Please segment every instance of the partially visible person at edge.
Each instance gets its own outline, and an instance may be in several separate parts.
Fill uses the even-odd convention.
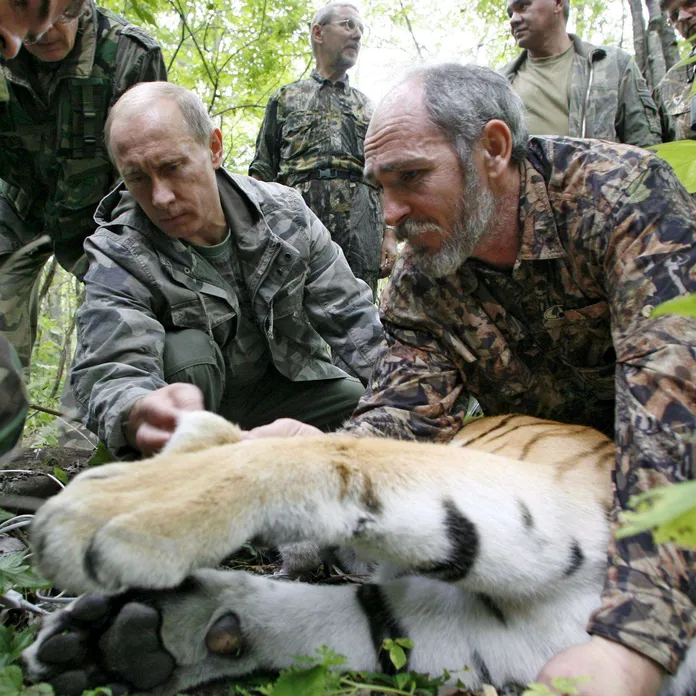
[[[663,137],[664,142],[696,138],[696,131],[692,129],[692,119],[696,119],[696,107],[692,116],[692,91],[696,62],[682,66],[673,66],[655,88],[654,95],[662,123]],[[696,39],[696,0],[661,0],[660,8],[668,13],[670,21],[683,38],[693,43]],[[689,57],[696,57],[696,47],[692,46]]]
[[[90,265],[85,279],[86,299],[78,313],[78,341],[71,378],[79,408],[88,425],[117,457],[154,453],[169,440],[179,409],[207,408],[249,428],[292,414],[324,430],[337,429],[351,414],[370,375],[384,333],[368,286],[354,277],[342,252],[317,218],[293,189],[232,174],[222,168],[222,137],[198,97],[183,88],[163,82],[139,84],[127,92],[110,112],[105,131],[107,147],[124,183],[103,199],[96,213],[98,230],[84,242]],[[331,363],[330,346],[361,379],[355,379]]]
[[[83,0],[26,0],[20,3],[13,0],[0,0],[0,56],[6,59],[14,58],[19,52],[23,41],[26,37],[31,41],[39,40],[54,22],[76,17],[79,13]]]
[[[285,85],[270,97],[257,141],[255,154],[248,173],[261,181],[275,181],[297,188],[307,204],[329,230],[333,238],[341,247],[354,274],[369,284],[375,298],[378,278],[389,275],[396,255],[396,245],[392,230],[385,230],[378,191],[362,179],[364,160],[363,143],[372,108],[366,96],[350,85],[347,72],[357,61],[364,29],[358,10],[350,3],[336,2],[326,6],[315,15],[311,28],[311,44],[316,63],[310,78]]]
[[[550,137],[527,137],[524,106],[502,77],[482,67],[448,64],[422,70],[393,90],[377,109],[366,138],[366,176],[383,188],[385,220],[405,242],[379,306],[387,340],[365,394],[344,430],[353,434],[447,443],[465,422],[471,397],[479,401],[486,415],[520,413],[595,427],[614,437],[616,444],[614,528],[631,495],[693,478],[696,431],[696,319],[671,315],[651,319],[655,305],[696,289],[696,207],[668,164],[642,149],[598,141]],[[555,677],[591,677],[577,687],[581,696],[656,696],[665,671],[674,675],[696,632],[693,589],[696,584],[696,554],[670,544],[656,545],[648,533],[625,540],[611,539],[603,601],[587,625],[591,639],[552,658],[538,677],[547,684]],[[295,421],[281,421],[253,431],[247,437],[314,434],[315,430]]]
[[[128,87],[141,81],[166,80],[166,70],[159,46],[148,34],[106,9],[96,7],[93,0],[83,0],[76,16],[61,16],[40,36],[27,39],[16,57],[3,62],[0,78],[0,291],[0,332],[12,342],[27,373],[36,334],[38,281],[42,267],[53,253],[64,268],[81,278],[87,268],[82,246],[84,239],[96,229],[93,215],[100,200],[110,189],[118,177],[105,151],[102,133],[109,108]],[[12,256],[17,250],[34,241],[32,251]],[[44,235],[51,237],[44,244],[37,241]]]
[[[4,336],[0,336],[0,457],[10,451],[17,443],[21,435],[28,408],[28,397],[26,387],[23,379],[21,364],[13,348]]]
[[[567,135],[573,137],[596,138],[646,147],[661,142],[661,133],[657,110],[638,67],[629,54],[614,46],[597,47],[566,31],[570,8],[570,0],[510,0],[507,9],[512,34],[522,53],[501,70],[525,104],[529,132],[533,135]]]

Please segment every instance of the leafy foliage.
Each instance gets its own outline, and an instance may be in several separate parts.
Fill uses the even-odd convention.
[[[669,314],[675,314],[690,317],[696,317],[696,294],[691,294],[686,296],[675,298],[674,299],[663,303],[656,307],[652,314],[652,317],[657,317]]]
[[[45,588],[51,586],[48,582],[41,578],[31,566],[24,562],[25,558],[25,552],[19,551],[0,555],[0,594],[4,593],[16,587],[24,589],[34,589]]]
[[[589,681],[590,677],[581,677],[568,679],[559,677],[552,680],[552,689],[545,685],[538,683],[534,683],[530,684],[529,688],[523,692],[522,696],[557,696],[560,694],[566,696],[577,696],[579,693],[577,686],[582,683]]]

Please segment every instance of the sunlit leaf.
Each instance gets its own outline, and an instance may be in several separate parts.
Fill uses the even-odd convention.
[[[653,146],[649,148],[654,151],[657,155],[669,163],[680,181],[689,193],[696,193],[696,141],[692,140],[683,140],[676,142],[671,142]]]

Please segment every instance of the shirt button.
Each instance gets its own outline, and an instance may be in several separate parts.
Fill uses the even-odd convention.
[[[286,260],[290,260],[291,258],[291,254],[288,252],[286,252],[284,256]]]
[[[189,268],[184,268],[184,273],[188,275],[190,275],[191,271]]]
[[[641,313],[645,318],[650,318],[654,310],[654,306],[649,304],[642,308]]]

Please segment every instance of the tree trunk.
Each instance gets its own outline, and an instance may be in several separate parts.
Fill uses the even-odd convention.
[[[659,8],[657,0],[645,0],[649,18],[648,23],[647,39],[648,59],[648,68],[645,74],[646,78],[651,89],[655,87],[659,83],[666,73],[666,67],[665,58],[663,50],[662,38],[664,23],[664,18],[662,13]]]
[[[678,48],[676,32],[670,22],[669,22],[664,19],[665,15],[663,15],[663,23],[662,44],[666,68],[668,70],[676,64],[680,59]]]
[[[644,20],[642,10],[642,4],[641,0],[628,0],[629,7],[631,12],[632,20],[633,40],[635,56],[636,61],[642,73],[645,74],[647,63],[647,46]]]

